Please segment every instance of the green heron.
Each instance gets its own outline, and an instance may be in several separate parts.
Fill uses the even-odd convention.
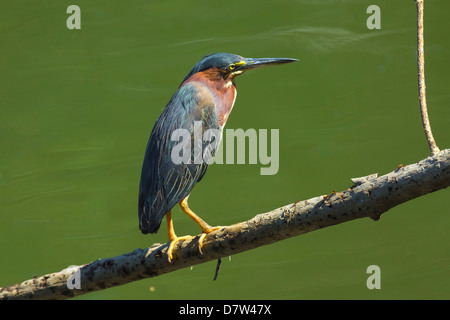
[[[157,232],[164,216],[166,216],[170,244],[167,252],[169,263],[172,259],[174,246],[178,241],[186,239],[191,236],[177,237],[174,231],[171,210],[178,203],[184,213],[191,217],[202,229],[202,234],[198,241],[200,253],[205,235],[220,228],[211,226],[198,216],[189,208],[187,200],[195,184],[201,181],[209,165],[204,161],[194,161],[195,155],[192,150],[188,161],[176,164],[171,157],[176,141],[172,141],[172,133],[177,129],[186,129],[194,140],[194,121],[202,122],[202,132],[208,129],[216,129],[220,132],[219,143],[224,128],[234,104],[236,96],[235,77],[248,70],[270,65],[289,63],[298,60],[286,58],[245,58],[238,55],[225,53],[217,53],[206,56],[196,64],[184,79],[177,91],[170,100],[155,123],[147,145],[141,175],[138,206],[139,227],[143,234],[153,233]],[[211,145],[201,141],[203,150],[207,148],[211,149]],[[215,148],[209,151],[214,156]]]

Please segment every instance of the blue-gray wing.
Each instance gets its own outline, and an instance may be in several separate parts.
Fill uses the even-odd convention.
[[[142,169],[139,192],[139,227],[144,234],[157,232],[164,216],[181,200],[188,196],[195,184],[201,180],[205,173],[210,162],[204,161],[202,155],[209,155],[213,156],[220,140],[221,131],[218,124],[218,120],[211,94],[201,83],[187,83],[178,90],[171,99],[156,122],[148,142]],[[207,130],[216,134],[213,138],[202,139],[202,134]]]

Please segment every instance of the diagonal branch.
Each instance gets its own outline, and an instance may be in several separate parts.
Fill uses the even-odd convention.
[[[424,7],[423,0],[416,0],[417,14],[417,59],[418,77],[419,99],[422,120],[423,126],[430,150],[432,154],[436,154],[440,151],[436,144],[432,133],[427,109],[426,96],[425,74],[424,67],[425,62],[424,55],[424,46],[423,23],[423,13]]]
[[[365,177],[352,179],[354,185],[344,191],[297,202],[256,216],[250,220],[225,227],[210,234],[206,237],[202,248],[203,254],[199,253],[197,243],[199,236],[180,242],[175,250],[175,258],[169,263],[166,254],[168,244],[154,244],[151,248],[141,249],[112,258],[102,259],[82,266],[72,266],[64,270],[39,277],[8,287],[0,288],[0,299],[64,299],[167,273],[184,268],[266,245],[288,238],[355,219],[367,217],[378,220],[384,212],[400,204],[429,193],[448,187],[450,183],[450,149],[446,149],[417,163],[398,168],[394,171],[380,177],[376,174]],[[79,270],[81,289],[69,289],[66,282]]]

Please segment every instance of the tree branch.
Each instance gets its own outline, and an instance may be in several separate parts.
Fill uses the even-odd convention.
[[[146,249],[137,249],[132,252],[112,258],[102,259],[82,266],[73,266],[58,272],[34,278],[12,286],[0,288],[0,299],[64,299],[167,273],[184,268],[266,245],[291,237],[359,218],[367,217],[378,220],[384,212],[402,203],[440,189],[450,186],[450,149],[446,149],[415,164],[399,167],[394,171],[380,177],[375,174],[364,177],[352,179],[354,185],[344,191],[293,203],[266,213],[260,214],[247,221],[225,227],[206,236],[202,250],[203,254],[199,253],[197,243],[199,236],[180,242],[176,247],[174,260],[169,264],[166,253],[169,244],[156,244]],[[81,289],[68,289],[67,280],[79,270]]]
[[[424,69],[425,60],[424,57],[424,47],[423,24],[423,11],[424,7],[423,0],[416,0],[417,14],[417,59],[418,77],[419,99],[422,120],[423,126],[430,150],[432,154],[436,154],[440,151],[435,141],[432,133],[427,109],[426,96],[425,74]]]

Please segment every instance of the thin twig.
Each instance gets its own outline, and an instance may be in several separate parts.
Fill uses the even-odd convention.
[[[215,281],[217,279],[219,270],[220,270],[221,262],[221,258],[218,258],[215,272],[215,277],[214,275],[213,281]]]
[[[432,133],[429,119],[428,114],[426,101],[425,78],[424,66],[425,62],[424,55],[424,47],[423,24],[423,11],[424,7],[423,0],[416,0],[417,14],[417,59],[418,76],[419,98],[421,113],[422,120],[423,126],[430,150],[433,155],[438,153],[440,151],[436,144]]]

